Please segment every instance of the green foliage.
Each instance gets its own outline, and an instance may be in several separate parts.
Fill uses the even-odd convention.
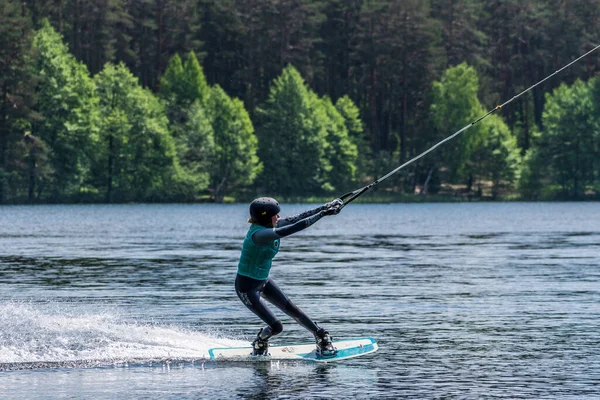
[[[102,72],[97,75],[95,79],[100,100],[101,119],[100,128],[101,136],[94,171],[94,184],[105,193],[107,202],[148,201],[165,200],[178,194],[172,192],[179,182],[179,167],[177,162],[174,142],[168,130],[168,121],[165,115],[163,106],[150,91],[139,86],[138,81],[123,64],[116,66],[108,63]]]
[[[206,78],[194,52],[190,52],[183,65],[179,55],[175,54],[170,60],[166,70],[160,81],[160,95],[167,105],[167,111],[171,124],[175,125],[176,132],[180,125],[186,123],[187,110],[196,102],[206,109],[211,91],[207,83]]]
[[[345,118],[339,112],[327,96],[321,100],[325,113],[320,119],[325,123],[325,128],[327,133],[326,138],[325,158],[331,167],[326,176],[326,181],[332,188],[332,190],[343,191],[349,190],[356,181],[357,170],[356,165],[358,154],[357,146],[349,136]]]
[[[318,193],[325,188],[324,175],[330,167],[325,159],[326,137],[325,121],[326,113],[320,111],[318,99],[308,88],[297,70],[292,66],[288,66],[283,71],[282,75],[273,82],[268,99],[259,111],[260,119],[260,127],[257,132],[259,143],[259,156],[265,167],[259,181],[261,189],[269,193],[278,193],[288,197]]]
[[[537,147],[533,147],[528,150],[523,158],[523,163],[518,184],[518,190],[524,200],[543,200],[548,198],[547,190],[545,190],[543,179],[547,174],[548,167],[545,160]]]
[[[543,124],[545,128],[533,143],[533,147],[526,154],[519,184],[519,190],[525,199],[580,199],[599,196],[600,190],[600,78],[596,77],[587,83],[578,80],[571,86],[561,85],[546,97],[546,108],[543,114]]]
[[[351,184],[352,159],[336,116],[319,98],[346,99],[357,107],[348,114],[339,99],[335,108],[344,117],[348,138],[360,149],[355,163],[357,180],[368,180],[393,168],[480,116],[479,100],[488,109],[511,98],[593,47],[600,34],[599,0],[566,3],[562,1],[432,0],[300,0],[289,2],[278,0],[84,1],[0,1],[0,201],[72,201],[101,198],[108,189],[108,174],[99,175],[96,159],[102,155],[114,167],[124,161],[107,150],[109,137],[130,137],[136,111],[123,109],[98,122],[86,70],[70,58],[70,53],[96,75],[107,63],[123,62],[144,87],[160,90],[180,166],[174,163],[171,183],[155,184],[172,199],[196,199],[207,188],[216,150],[208,82],[219,85],[228,96],[243,98],[248,113],[259,128],[260,153],[268,166],[256,188],[284,193],[319,194]],[[555,137],[572,123],[575,129],[596,129],[588,114],[599,115],[597,80],[592,85],[593,108],[584,106],[568,121],[554,109],[549,113],[550,132],[542,122],[548,94],[562,82],[591,79],[597,72],[592,55],[536,87],[498,112],[506,126],[493,118],[486,119],[390,180],[394,187],[411,192],[424,182],[436,188],[493,181],[495,193],[505,189],[520,175],[511,137],[516,137],[521,155],[526,156],[518,186],[534,197],[589,198],[600,193],[597,139],[559,146]],[[272,83],[290,63],[306,78],[306,103],[290,103],[279,93],[278,113],[268,101]],[[44,54],[37,58],[31,53],[32,27],[42,28]],[[46,28],[45,18],[64,38],[66,47]],[[120,197],[137,200],[152,197],[137,191]],[[24,132],[29,132],[40,147],[25,145]],[[108,125],[113,133],[100,131]]]
[[[197,100],[187,111],[186,121],[179,135],[176,136],[175,141],[177,145],[177,152],[181,166],[186,174],[190,184],[191,184],[192,198],[196,196],[203,191],[209,186],[211,163],[215,151],[214,138],[214,133],[211,122],[204,109]]]
[[[42,188],[46,187],[52,201],[76,196],[81,188],[90,166],[90,157],[98,138],[98,102],[93,81],[89,76],[86,66],[75,60],[62,41],[62,37],[45,20],[35,36],[34,45],[38,55],[34,68],[38,81],[37,89],[38,99],[36,107],[37,117],[32,126],[32,133],[50,146],[50,161],[54,173],[50,179],[38,183],[37,197],[42,196]]]
[[[348,137],[357,148],[356,169],[357,173],[357,179],[362,181],[367,173],[373,170],[373,158],[364,127],[360,117],[360,110],[352,100],[346,95],[337,99],[335,106],[337,110],[343,118],[346,129],[348,133]]]
[[[190,52],[184,65],[177,54],[171,58],[165,73],[161,78],[160,95],[165,104],[171,132],[176,142],[177,153],[188,185],[187,190],[191,190],[188,196],[194,198],[209,186],[211,159],[215,150],[214,143],[214,133],[210,116],[207,110],[210,91],[203,73],[194,53]]]
[[[482,180],[489,180],[492,184],[492,198],[496,200],[501,189],[509,189],[517,179],[518,181],[521,164],[521,157],[516,138],[512,134],[508,127],[499,115],[492,115],[481,122],[481,131],[482,139],[477,148],[475,147],[470,160],[474,164],[472,169],[474,174],[479,178],[480,184]]]
[[[491,115],[472,126],[460,136],[447,143],[438,150],[442,165],[447,166],[452,172],[450,177],[465,179],[467,183],[467,189],[471,190],[473,185],[478,181],[478,193],[482,196],[482,185],[484,181],[490,181],[492,185],[492,198],[497,198],[502,189],[509,189],[518,178],[521,162],[520,150],[515,137],[499,115]],[[477,74],[475,70],[463,63],[446,71],[441,81],[433,83],[431,111],[433,125],[437,132],[446,132],[438,138],[446,137],[471,123],[484,114],[485,110],[479,101],[477,94],[479,87]]]
[[[440,81],[434,81],[432,88],[432,101],[430,109],[431,118],[436,134],[433,138],[436,142],[464,127],[485,112],[478,99],[477,94],[479,88],[477,74],[475,70],[464,63],[446,70]],[[466,178],[470,172],[468,162],[473,151],[481,144],[483,137],[481,126],[476,124],[466,132],[441,148],[437,157],[441,158],[441,164],[450,169],[450,176],[451,180]],[[434,145],[431,141],[428,145]]]
[[[25,183],[27,188],[26,196],[26,202],[31,203],[36,202],[39,195],[36,191],[50,181],[55,172],[52,167],[49,161],[51,151],[49,147],[43,140],[32,135],[27,131],[21,140],[17,142],[13,154],[15,170],[14,177]]]
[[[164,73],[160,78],[159,93],[161,97],[166,101],[177,106],[183,103],[183,94],[185,82],[184,77],[184,70],[182,61],[179,54],[175,54],[170,60]]]
[[[182,91],[180,96],[184,103],[191,104],[197,100],[199,101],[202,106],[206,108],[211,91],[208,85],[203,71],[194,52],[190,52],[184,64],[183,86],[181,87]]]
[[[571,86],[561,85],[546,97],[546,107],[543,114],[543,123],[545,128],[542,133],[541,141],[539,150],[549,167],[550,179],[560,185],[560,197],[566,199],[580,199],[584,198],[587,187],[596,184],[598,163],[598,149],[600,141],[600,119],[597,114],[598,106],[594,100],[594,88],[597,83],[597,79],[587,84],[581,81],[577,81]]]
[[[352,100],[346,95],[341,97],[336,101],[335,106],[337,110],[344,119],[344,123],[350,137],[355,144],[359,145],[366,144],[366,138],[363,125],[360,116],[360,111]]]
[[[225,194],[233,190],[251,186],[262,167],[257,156],[258,141],[254,133],[254,128],[247,112],[239,99],[231,99],[220,86],[216,85],[212,90],[208,106],[213,128],[215,150],[213,156],[210,181],[215,201],[222,202]]]

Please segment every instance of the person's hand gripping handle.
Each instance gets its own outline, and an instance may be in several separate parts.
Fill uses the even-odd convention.
[[[342,200],[339,198],[325,204],[324,207],[324,214],[327,215],[334,215],[338,214],[341,210],[344,204]]]

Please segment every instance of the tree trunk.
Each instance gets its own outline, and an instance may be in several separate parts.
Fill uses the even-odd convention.
[[[402,91],[403,95],[402,100],[402,118],[400,130],[400,162],[403,163],[406,159],[407,150],[407,146],[406,133],[408,125],[408,96],[407,67],[408,69],[407,60],[407,56],[406,51],[403,51],[402,62]],[[408,16],[406,12],[405,12],[403,25],[404,29],[404,33],[403,37],[406,37],[408,34],[407,30],[408,22]]]
[[[165,8],[165,4],[160,0],[156,2],[157,13],[156,17],[157,31],[155,62],[155,68],[153,78],[152,80],[153,88],[157,81],[156,77],[161,75],[163,71],[162,66],[162,56],[164,43],[166,40],[164,21]]]
[[[382,149],[381,139],[377,117],[377,100],[376,87],[377,83],[375,67],[371,67],[369,73],[370,88],[369,89],[369,101],[370,121],[370,125],[372,141],[373,148],[377,152]]]
[[[255,114],[255,110],[254,99],[256,87],[259,85],[255,85],[255,56],[256,52],[254,42],[255,38],[254,27],[254,21],[252,21],[252,25],[249,29],[249,38],[248,42],[250,45],[248,49],[248,64],[246,78],[246,99],[245,103],[250,115],[251,119],[254,120]]]
[[[435,169],[435,163],[430,169],[428,173],[428,175],[424,183],[422,189],[421,187],[420,195],[427,195],[428,190],[428,186],[430,181],[432,177],[432,175]]]
[[[82,51],[81,38],[81,29],[80,23],[81,13],[80,0],[75,0],[73,3],[73,26],[72,30],[73,40],[73,53],[75,57],[79,60],[83,59],[82,58],[81,49]]]
[[[27,158],[28,172],[28,203],[34,203],[35,197],[35,185],[36,165],[35,142],[31,147],[28,152]]]
[[[58,0],[56,5],[58,10],[57,11],[57,28],[59,33],[63,34],[63,19],[64,7],[63,0]]]
[[[223,203],[224,196],[223,191],[224,188],[227,181],[226,175],[215,189],[214,195],[214,199],[216,203]]]
[[[474,179],[473,174],[471,173],[469,173],[469,176],[467,182],[467,192],[471,192],[472,190]]]
[[[108,157],[107,186],[106,199],[106,203],[112,203],[112,197],[113,175],[113,165],[114,161],[113,156],[113,136],[111,135],[109,136],[108,151]]]
[[[4,204],[6,197],[6,185],[7,161],[6,156],[9,131],[7,122],[8,118],[8,82],[5,80],[2,87],[2,95],[0,107],[1,108],[0,115],[0,204]]]

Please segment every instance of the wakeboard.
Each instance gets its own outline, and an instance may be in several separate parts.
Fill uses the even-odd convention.
[[[323,357],[316,353],[316,343],[306,344],[269,345],[268,355],[264,356],[252,356],[252,346],[245,347],[213,348],[209,349],[209,355],[211,360],[220,361],[265,361],[288,360],[301,360],[313,362],[332,362],[361,356],[378,351],[378,346],[376,340],[372,338],[357,338],[353,339],[349,339],[334,341],[337,352],[334,356],[327,357]]]

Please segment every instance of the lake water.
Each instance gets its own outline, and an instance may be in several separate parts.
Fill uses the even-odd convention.
[[[206,361],[209,347],[247,344],[263,324],[240,303],[232,287],[240,249],[248,224],[244,205],[0,206],[0,397],[24,399],[97,399],[158,398],[162,399],[387,398],[441,399],[520,398],[569,399],[600,398],[600,203],[465,203],[437,204],[350,205],[338,216],[327,217],[308,229],[284,240],[270,275],[294,301],[336,338],[370,336],[378,340],[380,351],[364,357],[323,365],[298,362],[218,363]],[[286,330],[273,343],[309,342],[311,335],[280,313]],[[282,216],[302,211],[309,206],[283,205]]]

